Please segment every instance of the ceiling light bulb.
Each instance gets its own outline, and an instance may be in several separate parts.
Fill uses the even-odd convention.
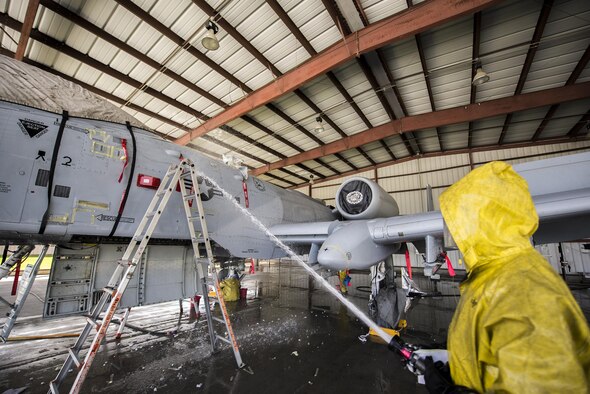
[[[319,117],[316,117],[316,123],[317,121],[315,128],[314,126],[314,130],[316,133],[320,133],[324,131],[324,128],[322,124],[323,121],[321,117],[317,116]]]
[[[218,29],[217,25],[211,21],[209,21],[206,27],[207,30],[201,41],[202,45],[209,50],[217,50],[219,47],[219,42],[216,36]]]
[[[476,66],[476,72],[474,78],[473,76],[472,85],[477,86],[489,81],[490,77],[487,73],[483,70],[481,62],[477,62],[475,68]]]

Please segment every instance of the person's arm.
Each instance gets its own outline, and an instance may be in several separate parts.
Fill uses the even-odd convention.
[[[584,372],[576,358],[576,351],[569,322],[574,321],[567,299],[554,293],[549,294],[541,289],[534,294],[530,292],[521,293],[523,297],[506,297],[498,302],[486,313],[487,317],[484,321],[484,332],[481,337],[479,360],[483,375],[483,384],[486,391],[495,392],[583,392],[587,390]],[[528,300],[527,297],[537,297]]]

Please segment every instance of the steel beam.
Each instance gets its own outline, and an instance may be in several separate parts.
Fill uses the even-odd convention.
[[[464,15],[476,12],[499,2],[499,0],[478,0],[457,2],[456,0],[430,0],[363,29],[350,35],[313,57],[302,65],[263,87],[251,93],[244,98],[177,140],[178,144],[185,145],[194,139],[220,126],[280,97],[353,58],[363,53],[374,50],[390,43],[406,38]]]
[[[19,42],[15,54],[15,59],[21,61],[23,60],[25,51],[27,46],[30,35],[37,12],[39,5],[39,0],[29,0],[27,9],[25,17],[20,34]]]
[[[545,0],[539,16],[533,36],[521,72],[514,95],[517,95],[521,93],[537,50],[553,4],[553,0]],[[511,113],[506,116],[498,142],[499,146],[503,144],[506,133],[512,119],[512,115]]]
[[[421,129],[473,121],[486,118],[569,101],[584,99],[590,97],[590,81],[577,84],[492,100],[408,117],[392,121],[377,127],[288,158],[253,170],[252,175],[258,175],[282,167],[340,152],[382,139],[389,136],[405,133]]]

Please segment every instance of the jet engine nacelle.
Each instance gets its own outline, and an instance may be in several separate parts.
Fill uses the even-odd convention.
[[[343,183],[339,188],[336,194],[336,207],[340,214],[346,219],[350,220],[371,219],[396,216],[400,214],[397,202],[382,188],[375,182],[369,179],[361,177],[353,177]]]

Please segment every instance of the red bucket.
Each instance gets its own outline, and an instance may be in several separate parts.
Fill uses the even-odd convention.
[[[240,298],[241,300],[245,300],[247,297],[247,290],[249,289],[245,288],[240,288]]]

